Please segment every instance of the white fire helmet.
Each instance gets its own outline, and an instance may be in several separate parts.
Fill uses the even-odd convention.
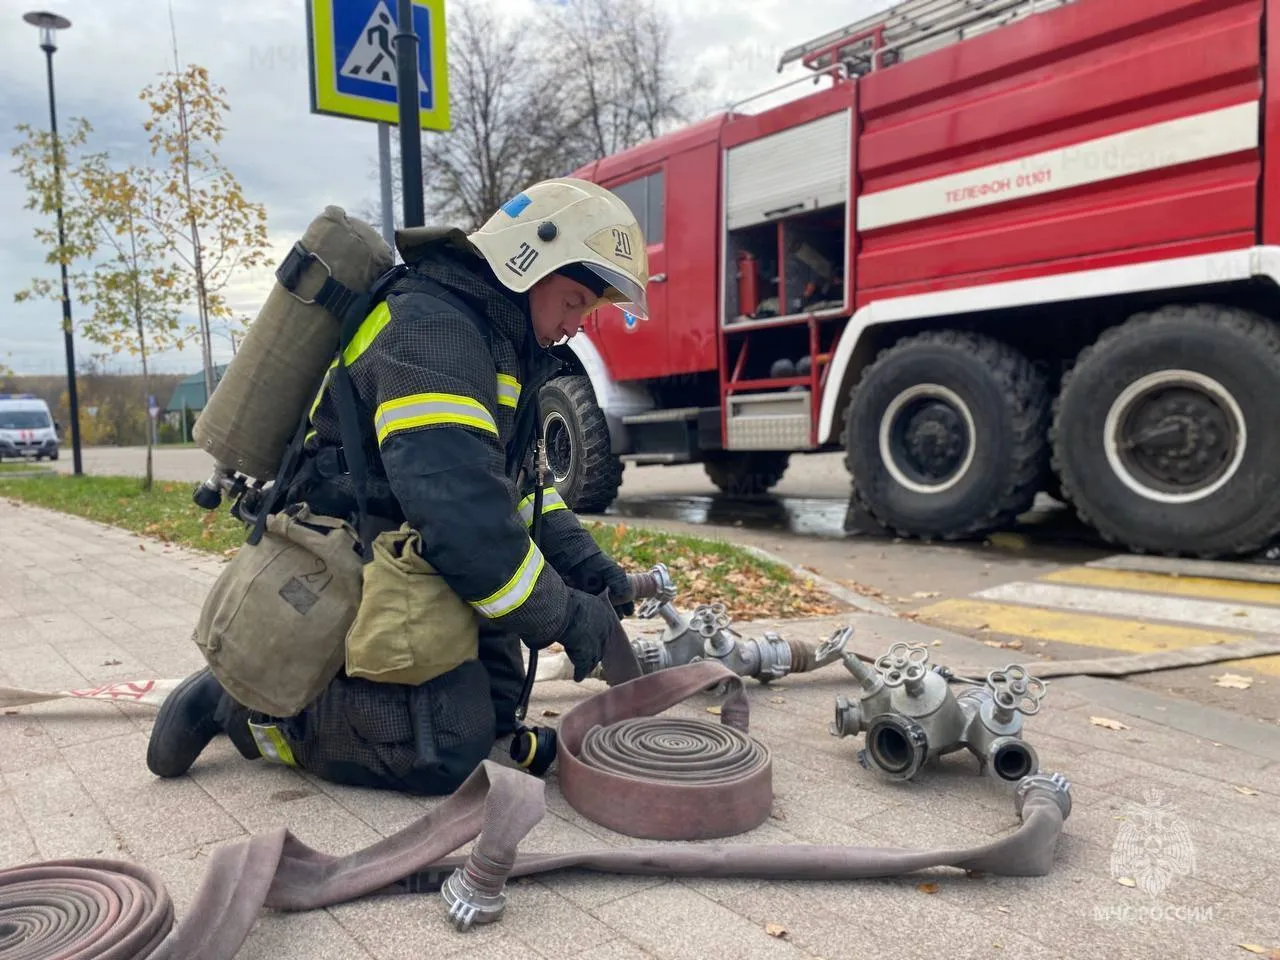
[[[573,278],[593,290],[603,302],[609,302],[642,320],[648,317],[647,299],[648,267],[645,239],[633,212],[618,196],[596,184],[575,178],[556,178],[535,183],[504,204],[489,220],[468,238],[490,264],[500,282],[516,293],[523,293],[554,271]]]

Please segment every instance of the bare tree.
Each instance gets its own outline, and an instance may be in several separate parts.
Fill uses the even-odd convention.
[[[533,181],[564,173],[571,159],[562,146],[563,120],[560,97],[552,85],[555,76],[544,64],[532,39],[535,33],[527,24],[507,16],[499,17],[486,5],[470,3],[460,6],[450,29],[449,52],[452,128],[447,134],[425,133],[423,139],[424,199],[428,214],[436,220],[468,228],[479,226],[509,197]]]
[[[611,0],[570,0],[557,7],[543,7],[521,19],[496,14],[489,4],[475,0],[457,8],[450,21],[449,56],[452,129],[446,133],[423,131],[424,206],[428,221],[471,229],[480,225],[506,200],[533,181],[566,175],[589,162],[657,136],[688,121],[696,109],[696,80],[678,76],[671,21],[649,0],[620,5]],[[392,162],[397,226],[401,199],[398,162]],[[377,201],[363,206],[359,215],[377,225],[380,219]],[[393,130],[393,156],[398,157],[398,130]],[[375,164],[370,181],[378,183]]]
[[[561,98],[563,132],[570,138],[569,149],[575,166],[628,148],[689,122],[695,109],[695,86],[690,78],[681,79],[674,57],[673,22],[650,0],[637,0],[621,5],[612,0],[569,0],[545,12],[543,56],[546,62],[556,64],[556,93]]]

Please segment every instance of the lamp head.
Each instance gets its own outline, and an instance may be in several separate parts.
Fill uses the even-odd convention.
[[[54,31],[71,27],[70,20],[56,14],[45,11],[35,11],[24,14],[23,19],[40,30],[40,46],[47,52],[52,52],[57,49],[54,40]]]

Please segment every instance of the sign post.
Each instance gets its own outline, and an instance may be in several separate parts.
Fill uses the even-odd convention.
[[[393,219],[391,213],[389,126],[399,125],[404,226],[420,226],[423,220],[421,149],[421,130],[449,131],[450,125],[445,17],[445,0],[306,0],[311,113],[375,122],[381,127],[379,136],[383,231],[385,236]],[[418,125],[409,124],[414,109],[410,99],[416,86]],[[401,19],[410,21],[401,30]]]
[[[148,412],[150,420],[152,446],[158,445],[158,418],[161,411],[156,399],[155,395],[148,395]]]

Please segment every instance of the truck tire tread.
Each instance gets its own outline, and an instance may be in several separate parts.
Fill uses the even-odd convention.
[[[1082,522],[1094,530],[1106,541],[1136,553],[1176,557],[1186,556],[1207,559],[1223,556],[1223,551],[1192,546],[1181,550],[1154,550],[1128,542],[1112,523],[1081,505],[1078,494],[1064,467],[1062,408],[1064,398],[1072,386],[1080,369],[1125,342],[1190,321],[1223,329],[1255,345],[1259,355],[1270,358],[1280,379],[1280,331],[1272,321],[1254,311],[1215,304],[1176,304],[1140,312],[1119,325],[1107,329],[1092,343],[1081,350],[1071,368],[1064,373],[1060,390],[1054,400],[1050,430],[1051,464],[1066,499]],[[1280,515],[1279,511],[1271,520],[1259,518],[1262,522],[1232,547],[1230,553],[1245,555],[1261,551],[1280,536]]]
[[[612,454],[612,447],[608,424],[596,401],[589,378],[583,375],[569,375],[552,378],[547,384],[561,390],[569,402],[580,433],[575,439],[579,446],[583,477],[582,484],[571,506],[575,512],[588,513],[602,512],[614,501],[621,485],[624,465],[620,459]]]
[[[1012,469],[986,513],[953,526],[938,526],[928,531],[909,531],[885,521],[862,494],[853,470],[853,455],[849,438],[849,422],[858,388],[854,388],[843,415],[842,434],[844,440],[846,469],[853,478],[853,495],[859,508],[898,536],[947,541],[970,539],[1007,526],[1033,505],[1036,495],[1043,486],[1049,460],[1048,437],[1051,398],[1047,382],[1027,357],[1009,345],[985,335],[949,329],[924,332],[904,338],[880,351],[864,372],[863,377],[888,359],[923,344],[936,344],[967,352],[984,364],[1000,384],[1011,415]]]

